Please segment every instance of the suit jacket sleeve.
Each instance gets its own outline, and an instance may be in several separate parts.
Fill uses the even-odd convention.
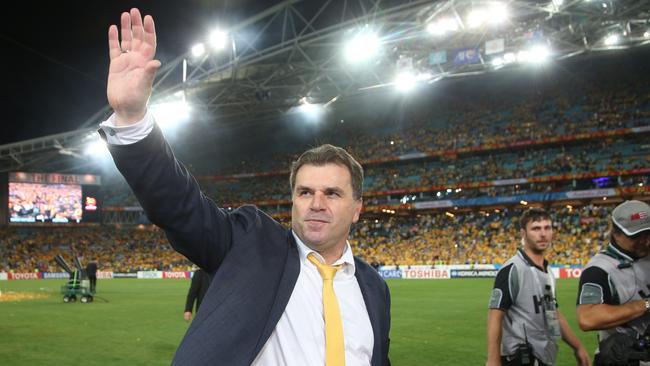
[[[154,126],[150,134],[145,138],[135,143],[127,145],[109,145],[109,149],[118,169],[127,181],[151,222],[164,229],[171,244],[177,251],[208,272],[213,272],[218,268],[231,246],[232,227],[237,221],[237,215],[230,215],[203,194],[194,178],[176,158],[158,126]]]

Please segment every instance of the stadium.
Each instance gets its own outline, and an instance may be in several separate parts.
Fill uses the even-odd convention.
[[[364,166],[363,209],[348,238],[353,254],[370,264],[386,281],[391,292],[390,358],[393,365],[485,365],[487,305],[497,271],[520,247],[518,217],[530,207],[546,208],[553,218],[554,240],[546,256],[556,280],[559,307],[592,357],[597,345],[596,332],[579,331],[575,311],[579,275],[589,259],[607,246],[613,207],[629,199],[650,202],[650,1],[375,1],[371,0],[307,2],[288,0],[272,3],[243,2],[249,9],[211,26],[215,33],[192,36],[205,42],[163,51],[149,106],[175,155],[196,179],[204,195],[229,212],[253,204],[286,227],[291,226],[292,198],[289,176],[291,164],[306,150],[326,143],[344,148]],[[106,101],[104,83],[102,104],[69,129],[45,135],[32,131],[29,138],[8,133],[0,148],[0,364],[12,365],[148,365],[169,364],[189,325],[181,316],[194,264],[171,247],[166,233],[152,222],[119,172],[96,128],[113,113]],[[99,266],[97,291],[88,303],[63,301],[62,286],[90,261]],[[173,5],[162,3],[129,4],[101,16],[101,37],[110,24],[118,24],[120,12],[134,6],[156,17],[158,30],[171,23]],[[562,343],[556,364],[575,365],[572,350]],[[188,3],[196,14],[222,9],[208,1]],[[160,50],[166,41],[161,30],[158,39]]]

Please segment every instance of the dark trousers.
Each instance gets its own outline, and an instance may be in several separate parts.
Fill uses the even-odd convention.
[[[90,287],[90,291],[93,292],[97,291],[96,290],[97,277],[95,276],[89,276]]]

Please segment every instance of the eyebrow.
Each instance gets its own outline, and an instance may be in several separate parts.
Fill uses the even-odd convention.
[[[334,187],[327,187],[322,190],[326,193],[336,193],[343,194],[346,192],[341,188],[336,186]],[[296,191],[308,191],[312,192],[316,190],[315,189],[307,186],[299,186],[295,187]]]

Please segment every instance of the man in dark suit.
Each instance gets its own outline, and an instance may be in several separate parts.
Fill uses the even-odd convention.
[[[90,285],[90,290],[91,294],[96,292],[97,274],[98,267],[96,261],[92,261],[87,264],[86,269],[86,273],[88,277]]]
[[[107,93],[115,114],[100,125],[99,133],[107,141],[117,167],[124,176],[152,222],[164,229],[172,246],[211,275],[216,285],[210,287],[197,314],[174,358],[174,365],[327,365],[389,365],[390,297],[388,287],[375,270],[353,255],[347,239],[351,225],[358,221],[362,206],[363,169],[344,149],[326,145],[305,152],[291,167],[292,223],[290,231],[253,206],[243,206],[231,212],[221,208],[204,196],[195,180],[175,157],[147,109],[156,70],[161,66],[155,58],[156,38],[152,16],[142,18],[137,8],[121,15],[121,41],[116,26],[109,27],[110,66]]]
[[[200,307],[202,301],[209,287],[210,283],[210,279],[208,274],[202,269],[194,270],[191,281],[191,285],[187,295],[184,316],[185,321],[190,321],[192,317],[193,309],[195,308],[197,312]]]

